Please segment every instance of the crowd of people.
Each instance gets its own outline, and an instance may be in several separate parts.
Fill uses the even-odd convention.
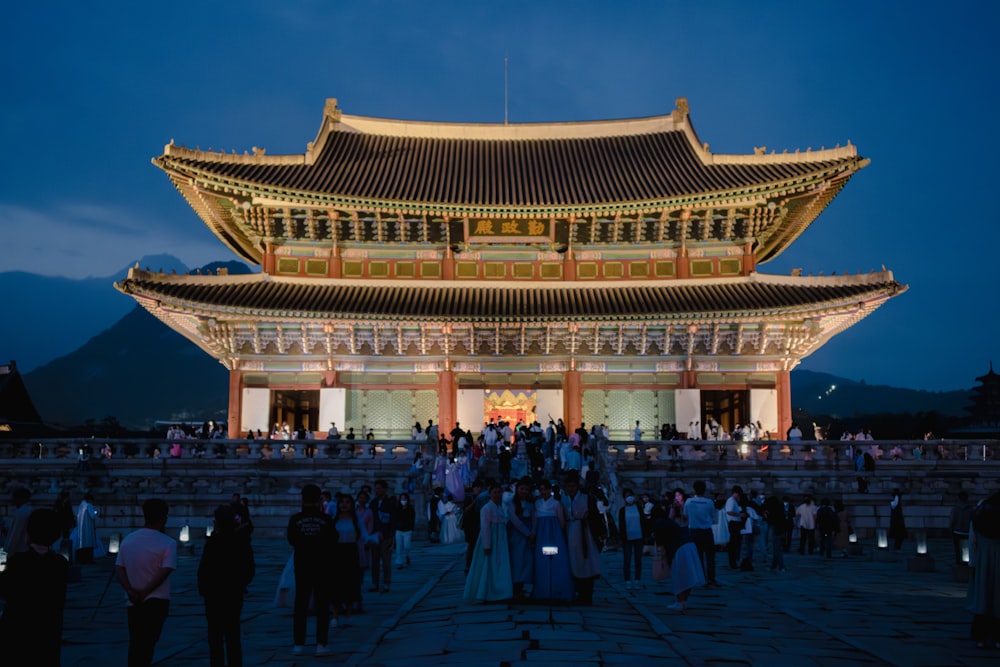
[[[598,483],[596,448],[608,435],[601,425],[568,432],[560,419],[544,429],[538,424],[490,423],[477,440],[457,425],[445,438],[433,423],[413,426],[419,436],[439,443],[432,466],[418,456],[411,474],[395,496],[384,479],[361,487],[357,494],[327,492],[310,483],[301,490],[301,509],[288,520],[286,534],[292,553],[277,585],[276,604],[293,607],[292,642],[294,654],[304,654],[310,615],[315,617],[315,654],[330,654],[330,628],[351,627],[352,615],[364,611],[365,594],[390,592],[394,570],[409,568],[417,515],[411,492],[426,493],[427,528],[431,543],[465,543],[463,600],[468,603],[512,601],[592,605],[596,580],[618,578],[602,569],[602,551],[620,550],[623,587],[630,592],[669,575],[675,598],[669,609],[684,613],[696,588],[718,586],[716,556],[725,552],[731,571],[752,571],[759,564],[778,574],[785,571],[785,555],[796,549],[799,556],[848,557],[852,528],[848,511],[840,499],[767,495],[733,486],[728,496],[709,496],[706,481],[696,480],[690,490],[676,487],[661,497],[624,487],[613,499]],[[15,489],[4,544],[9,560],[0,580],[0,593],[7,599],[0,634],[33,638],[55,657],[38,664],[58,664],[68,561],[57,552],[68,542],[77,562],[86,563],[103,554],[96,527],[99,513],[89,493],[74,507],[67,492],[60,493],[53,508],[33,509],[27,489]],[[203,597],[211,665],[241,665],[240,619],[245,591],[254,577],[253,524],[246,500],[237,495],[214,511],[214,529],[204,546],[197,571],[198,592]],[[129,665],[149,665],[170,606],[170,576],[177,565],[177,542],[165,532],[169,507],[160,499],[143,503],[144,526],[121,541],[114,572],[128,599]],[[956,564],[970,562],[969,609],[973,612],[972,635],[979,647],[1000,647],[1000,493],[974,504],[963,491],[950,517]],[[888,504],[888,539],[898,552],[907,538],[903,491],[896,489]],[[499,467],[499,480],[486,477],[478,464],[488,451],[511,465]]]

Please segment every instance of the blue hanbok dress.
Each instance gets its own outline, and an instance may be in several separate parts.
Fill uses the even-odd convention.
[[[495,503],[489,501],[480,512],[480,533],[476,543],[464,590],[463,599],[466,603],[477,602],[486,602],[507,600],[513,598],[513,587],[506,527],[507,519],[501,507]]]
[[[521,504],[520,512],[518,512],[516,504],[512,502],[508,507],[509,522],[507,526],[512,580],[515,584],[532,584],[534,568],[534,546],[529,537],[532,533],[534,506],[533,501],[529,500]]]
[[[534,547],[534,570],[532,598],[538,600],[572,601],[574,597],[574,586],[570,569],[569,553],[566,540],[563,532],[564,512],[562,505],[553,496],[548,499],[538,499],[535,504],[535,510],[533,520],[533,529],[536,537]],[[558,548],[555,556],[544,556],[542,549],[547,546]]]

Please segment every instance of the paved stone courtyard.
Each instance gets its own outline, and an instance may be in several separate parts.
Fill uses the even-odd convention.
[[[585,608],[521,604],[466,605],[462,601],[464,544],[442,546],[417,542],[409,570],[395,571],[391,593],[366,593],[366,614],[354,616],[351,628],[331,628],[331,656],[292,656],[291,609],[274,607],[277,580],[290,551],[279,539],[254,542],[258,570],[243,612],[245,665],[331,665],[675,665],[1000,665],[1000,651],[979,651],[968,638],[970,616],[965,610],[965,585],[951,581],[951,543],[931,542],[937,568],[932,572],[908,572],[909,551],[894,557],[883,553],[828,560],[813,556],[786,555],[786,573],[772,575],[759,560],[755,573],[729,571],[724,554],[718,559],[721,588],[696,590],[684,615],[665,609],[673,600],[669,582],[651,582],[649,559],[645,559],[645,587],[636,593],[623,589],[620,551],[604,553],[605,577],[596,585],[594,606]],[[127,636],[123,596],[116,580],[111,582],[100,608],[95,608],[112,572],[110,557],[82,568],[82,581],[69,586],[62,664],[72,666],[125,663]],[[185,551],[172,578],[173,602],[156,655],[156,666],[208,664],[203,608],[194,583],[199,554]]]

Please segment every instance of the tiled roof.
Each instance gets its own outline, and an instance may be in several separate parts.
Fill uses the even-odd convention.
[[[857,164],[857,156],[807,160],[797,158],[705,164],[683,130],[675,130],[609,136],[546,138],[477,138],[397,136],[349,131],[330,131],[313,163],[247,159],[190,151],[177,151],[160,159],[161,167],[182,170],[193,169],[227,180],[267,187],[371,201],[459,206],[509,207],[582,206],[627,202],[643,202],[715,192],[737,191]]]
[[[603,320],[627,318],[668,318],[678,315],[778,311],[788,309],[805,309],[845,301],[882,300],[905,290],[889,272],[827,279],[762,276],[717,280],[686,280],[592,285],[579,283],[551,285],[529,283],[513,285],[447,281],[440,282],[286,279],[257,274],[250,276],[211,277],[167,276],[133,270],[127,279],[116,286],[123,292],[139,297],[152,298],[176,307],[205,311],[217,310],[254,316],[282,315],[311,318],[336,318],[430,320],[434,319],[518,321],[531,320]]]

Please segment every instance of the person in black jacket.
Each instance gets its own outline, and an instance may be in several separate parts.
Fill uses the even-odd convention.
[[[287,527],[288,540],[294,550],[295,593],[293,623],[294,654],[303,655],[310,598],[312,596],[316,619],[317,655],[328,655],[329,617],[330,610],[329,599],[330,584],[329,565],[333,558],[337,537],[337,533],[333,519],[322,511],[322,497],[320,488],[312,484],[302,487],[302,511],[292,516]]]
[[[199,594],[204,598],[210,662],[211,667],[242,667],[242,650],[240,632],[240,620],[246,588],[255,576],[255,565],[253,552],[248,533],[240,529],[240,522],[233,505],[223,505],[216,509],[214,515],[214,532],[207,538],[198,569],[197,576]]]
[[[67,572],[70,565],[65,558],[48,547],[59,538],[61,527],[60,517],[56,511],[48,509],[37,509],[30,514],[26,523],[28,550],[10,555],[5,572],[0,573],[0,597],[7,599],[3,615],[0,619],[0,646],[7,648],[5,664],[16,664],[9,656],[16,655],[18,646],[27,664],[59,667],[62,641],[63,615],[67,586]]]
[[[396,569],[402,569],[410,566],[410,555],[412,536],[415,525],[415,510],[408,493],[401,493],[398,499],[398,505],[395,523]]]

